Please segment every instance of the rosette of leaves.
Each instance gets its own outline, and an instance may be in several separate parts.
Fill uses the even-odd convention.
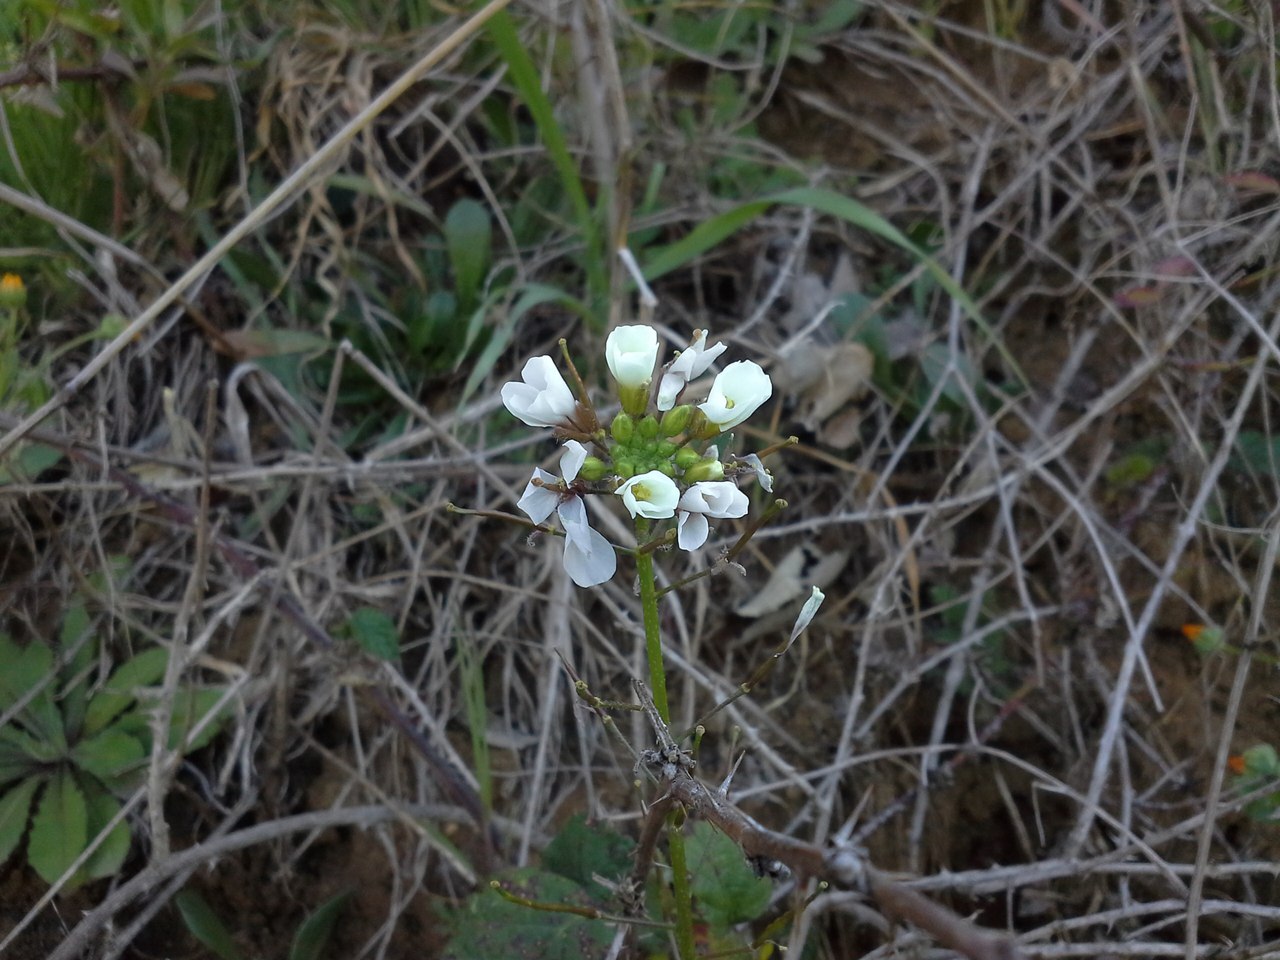
[[[113,821],[122,808],[122,800],[142,783],[152,747],[150,704],[143,691],[158,684],[166,671],[168,651],[159,647],[144,650],[109,670],[103,667],[95,637],[86,638],[90,620],[83,604],[70,609],[62,629],[62,664],[49,645],[35,641],[23,647],[0,633],[0,792],[0,863],[8,859],[26,835],[27,860],[45,882],[55,883]],[[180,686],[175,693],[167,746],[187,753],[210,742],[220,723],[210,721],[195,737],[186,737],[214,707],[223,689]],[[70,881],[72,885],[117,873],[129,852],[131,837],[127,820],[119,819]]]

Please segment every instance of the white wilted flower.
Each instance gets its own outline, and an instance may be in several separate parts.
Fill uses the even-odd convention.
[[[707,333],[702,330],[697,330],[689,346],[668,367],[660,383],[657,401],[658,410],[665,411],[671,409],[686,384],[701,376],[710,366],[727,348],[724,343],[717,343],[709,349],[706,345]]]
[[[552,358],[546,355],[530,358],[522,369],[522,382],[510,381],[501,388],[501,397],[506,408],[515,416],[531,427],[558,427],[570,420],[576,410],[576,402],[572,392],[560,374]]]
[[[664,519],[674,516],[680,499],[679,489],[673,480],[657,470],[653,470],[632,478],[625,482],[616,492],[623,500],[624,504],[633,518]]]
[[[772,395],[772,384],[769,377],[757,363],[745,360],[729,364],[715,379],[706,402],[698,405],[709,422],[722,431],[728,430],[746,420]]]
[[[708,518],[739,518],[746,515],[748,508],[748,498],[734,483],[727,481],[705,481],[692,484],[685,492],[678,503],[679,512],[677,542],[680,548],[690,552],[703,545],[709,534]]]
[[[569,440],[560,461],[564,483],[560,483],[553,475],[539,468],[535,468],[533,477],[516,505],[536,523],[542,523],[555,511],[565,532],[564,565],[571,578],[579,587],[588,587],[609,581],[616,569],[616,554],[606,538],[589,526],[584,502],[581,497],[571,492],[568,486],[576,477],[587,456],[587,451],[579,441]]]
[[[646,386],[651,380],[658,353],[659,346],[656,331],[647,325],[623,325],[615,328],[607,338],[605,352],[607,364],[617,383],[623,388],[637,388]]]

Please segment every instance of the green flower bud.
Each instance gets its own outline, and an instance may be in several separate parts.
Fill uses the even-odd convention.
[[[669,460],[663,460],[656,463],[655,469],[666,476],[674,478],[675,472],[674,467]]]
[[[647,440],[654,440],[658,437],[659,431],[659,425],[657,419],[652,415],[645,416],[638,424],[637,429],[640,436]]]
[[[613,439],[620,443],[627,444],[635,434],[635,420],[626,413],[619,413],[615,417],[611,425],[610,431]]]
[[[719,481],[724,479],[724,469],[721,462],[712,458],[707,458],[701,460],[685,471],[683,477],[684,481],[690,484],[703,481]]]
[[[685,430],[691,419],[695,409],[692,405],[684,404],[673,408],[663,415],[660,426],[661,434],[667,437],[675,436]]]
[[[666,460],[670,459],[677,449],[677,445],[668,441],[661,441],[655,445],[655,455],[659,458]]]
[[[701,458],[701,454],[696,450],[689,446],[684,446],[675,452],[674,461],[676,466],[683,471],[687,471],[697,463]]]
[[[578,476],[589,481],[597,481],[603,478],[608,472],[608,465],[600,458],[593,456],[588,456],[584,461],[579,471]]]
[[[629,479],[637,474],[637,469],[635,464],[630,458],[620,457],[614,461],[614,471],[618,477],[624,480]]]

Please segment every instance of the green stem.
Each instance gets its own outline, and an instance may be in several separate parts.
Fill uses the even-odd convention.
[[[663,661],[657,596],[652,554],[640,553],[636,558],[639,577],[650,685],[655,706],[663,722],[670,723],[670,713],[666,687],[665,669]],[[637,521],[637,530],[642,540],[647,533],[647,522]]]
[[[640,587],[650,684],[655,707],[664,722],[670,724],[670,713],[662,651],[658,604],[653,559],[650,553],[640,552],[636,558]],[[693,933],[692,896],[689,881],[683,836],[676,821],[679,814],[674,812],[667,819],[669,858],[672,871],[672,887],[676,913],[676,937],[677,951],[681,960],[693,960],[696,956]],[[638,519],[636,523],[638,538],[642,543],[649,530],[648,521]]]

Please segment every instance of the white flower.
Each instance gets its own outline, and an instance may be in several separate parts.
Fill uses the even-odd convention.
[[[727,430],[743,422],[771,396],[772,386],[770,378],[757,363],[748,360],[731,363],[715,378],[707,401],[698,405],[705,417],[721,431]]]
[[[622,497],[624,504],[633,518],[663,519],[674,516],[680,497],[680,492],[674,481],[661,472],[654,470],[632,478],[619,487],[616,493]]]
[[[758,455],[752,453],[734,459],[746,463],[753,469],[757,482],[767,492],[773,492],[773,480],[772,476],[765,467]]]
[[[618,384],[626,388],[638,388],[647,385],[651,380],[659,349],[657,334],[652,327],[644,325],[623,325],[615,328],[607,338],[605,352],[608,366]]]
[[[691,552],[704,544],[710,530],[707,518],[739,518],[745,515],[748,509],[748,498],[734,483],[727,481],[704,481],[692,484],[680,499],[677,542],[681,549]]]
[[[510,381],[502,387],[501,394],[504,405],[515,416],[530,426],[541,427],[560,426],[570,419],[576,410],[576,402],[571,391],[560,374],[551,357],[545,355],[531,358],[525,364],[521,374],[523,382]]]
[[[555,511],[565,532],[564,565],[571,578],[579,587],[588,587],[609,581],[616,569],[616,554],[608,540],[589,526],[584,502],[581,497],[569,492],[568,484],[575,479],[587,455],[585,447],[577,441],[571,440],[566,443],[560,462],[565,483],[560,483],[552,474],[535,467],[533,478],[527,486],[517,505],[534,523],[541,524]],[[551,486],[539,485],[534,479]]]
[[[788,643],[793,643],[802,632],[807,628],[825,599],[825,594],[815,584],[811,590],[811,594],[803,606],[792,629]]]
[[[697,330],[688,348],[680,353],[676,359],[669,365],[660,383],[657,401],[658,410],[665,411],[671,409],[686,384],[701,376],[709,367],[727,348],[724,343],[717,343],[710,348],[706,347],[707,331]]]

